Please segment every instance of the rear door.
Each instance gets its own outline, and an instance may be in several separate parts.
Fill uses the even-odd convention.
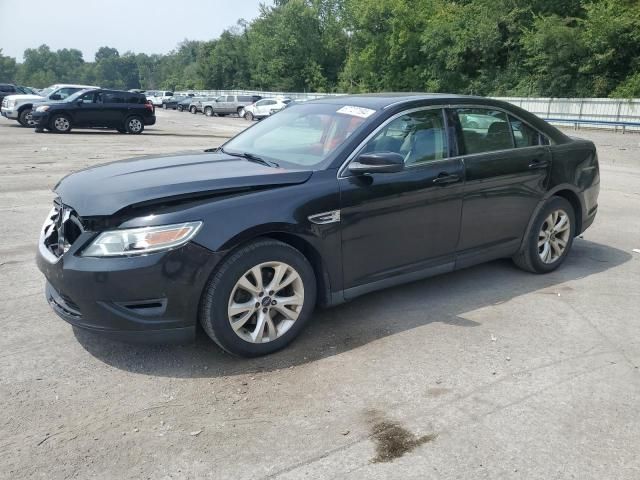
[[[111,92],[103,92],[103,103],[99,108],[96,120],[100,122],[100,126],[111,127],[122,127],[128,111],[129,106],[127,102],[128,96],[126,92],[111,91]]]
[[[457,266],[461,267],[481,261],[485,257],[509,256],[515,253],[519,247],[531,216],[546,192],[551,164],[551,156],[544,137],[529,125],[502,110],[489,107],[460,107],[452,110],[452,118],[457,120],[457,135],[465,166],[465,181],[459,249]]]

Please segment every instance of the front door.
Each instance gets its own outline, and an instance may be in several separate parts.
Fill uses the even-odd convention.
[[[458,268],[478,262],[481,256],[493,257],[513,255],[519,247],[531,216],[545,193],[551,165],[551,156],[544,137],[532,127],[500,110],[488,108],[457,108],[452,116],[458,118],[458,135],[463,153],[466,173],[460,238]]]
[[[405,156],[405,168],[402,172],[351,175],[347,169],[340,176],[342,241],[344,285],[346,298],[386,285],[397,279],[419,278],[430,272],[436,273],[453,270],[461,216],[464,169],[461,158],[448,158],[450,150],[443,109],[426,108],[397,115],[381,127],[359,153],[380,152],[394,152]]]
[[[100,93],[92,92],[88,92],[79,98],[73,111],[73,122],[75,127],[87,127],[92,126],[97,113],[97,108],[100,106],[96,104],[96,95],[100,95]]]

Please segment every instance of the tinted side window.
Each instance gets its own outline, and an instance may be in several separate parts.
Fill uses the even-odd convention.
[[[125,103],[125,97],[124,93],[120,92],[105,92],[104,95],[104,103],[115,103],[120,104]]]
[[[0,92],[5,92],[9,93],[14,92],[16,91],[14,87],[10,85],[0,85]]]
[[[233,96],[227,96],[226,98],[226,102],[235,102],[235,97]]]
[[[513,140],[506,113],[500,111],[488,109],[472,108],[461,108],[456,110],[462,129],[462,138],[466,153],[470,154],[488,152],[513,148]]]
[[[365,147],[364,152],[392,152],[401,154],[404,158],[406,165],[417,164],[447,158],[447,146],[446,135],[442,110],[427,110],[410,113],[402,116],[392,121],[379,132]]]
[[[248,96],[239,96],[238,99],[238,101],[243,102],[252,102],[252,97]]]
[[[524,147],[535,146],[540,144],[540,136],[537,131],[521,121],[513,117],[509,116],[509,120],[515,141],[515,145],[519,148]]]
[[[94,101],[94,97],[96,93],[97,92],[90,92],[81,96],[80,99],[84,103],[93,103]]]
[[[142,98],[144,97],[136,96],[128,96],[130,97],[126,98],[126,103],[133,104],[143,104],[145,103],[145,99]]]

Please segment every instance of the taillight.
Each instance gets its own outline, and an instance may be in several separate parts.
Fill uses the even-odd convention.
[[[153,103],[149,100],[147,100],[145,104],[145,108],[153,113],[154,111],[154,107]]]

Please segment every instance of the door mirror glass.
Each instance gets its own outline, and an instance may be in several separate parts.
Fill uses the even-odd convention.
[[[402,171],[404,167],[404,158],[401,154],[393,152],[373,152],[369,153],[364,153],[357,157],[357,159],[349,164],[349,171],[354,174],[377,173],[393,173]]]

